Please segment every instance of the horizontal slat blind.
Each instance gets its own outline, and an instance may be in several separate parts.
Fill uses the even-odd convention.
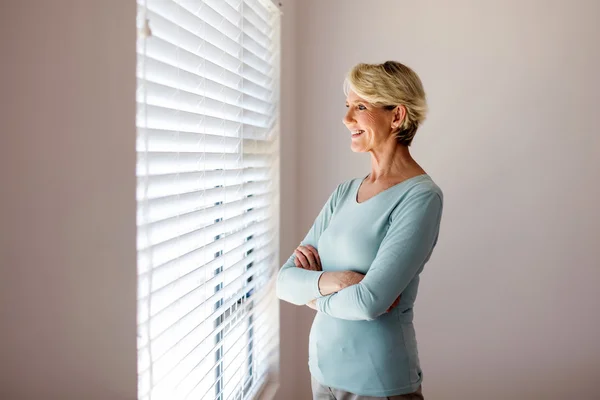
[[[138,39],[137,90],[138,314],[138,351],[139,399],[200,399],[237,400],[253,398],[271,373],[278,369],[279,334],[278,306],[274,296],[273,281],[278,262],[279,158],[278,154],[279,11],[267,0],[138,0],[140,28],[147,19],[152,35]]]

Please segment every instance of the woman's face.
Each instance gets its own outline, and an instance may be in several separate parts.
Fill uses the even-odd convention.
[[[395,138],[391,133],[395,130],[398,125],[395,121],[396,112],[379,106],[375,106],[366,101],[350,90],[346,100],[346,106],[348,110],[343,120],[343,122],[349,130],[351,134],[351,149],[355,152],[367,152],[388,145],[395,144]]]

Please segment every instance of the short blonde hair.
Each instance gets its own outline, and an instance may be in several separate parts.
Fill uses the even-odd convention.
[[[425,119],[427,111],[426,97],[421,80],[413,70],[399,62],[388,61],[382,64],[369,64],[361,63],[352,68],[346,78],[344,85],[344,91],[347,96],[350,89],[370,103],[376,106],[381,106],[391,110],[402,104],[406,110],[406,115],[395,135],[399,144],[410,146],[419,126]]]

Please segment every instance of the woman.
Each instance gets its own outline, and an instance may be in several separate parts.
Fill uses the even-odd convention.
[[[425,95],[420,78],[409,68],[400,63],[388,61],[383,64],[358,64],[348,75],[345,85],[348,111],[343,121],[351,134],[351,149],[355,152],[369,152],[371,156],[371,173],[364,178],[350,180],[339,185],[326,203],[303,242],[280,270],[277,283],[277,293],[281,299],[297,305],[307,305],[318,311],[310,333],[309,360],[314,399],[363,400],[380,398],[397,399],[423,399],[421,388],[422,378],[413,323],[413,308],[419,283],[419,276],[437,241],[442,210],[442,193],[440,189],[410,155],[409,147],[427,111]]]

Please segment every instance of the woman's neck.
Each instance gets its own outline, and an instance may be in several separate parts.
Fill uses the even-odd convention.
[[[375,149],[371,151],[371,173],[367,179],[371,183],[379,182],[394,182],[403,180],[418,175],[425,173],[425,172],[412,157],[408,147],[403,145],[396,144],[382,149]]]

